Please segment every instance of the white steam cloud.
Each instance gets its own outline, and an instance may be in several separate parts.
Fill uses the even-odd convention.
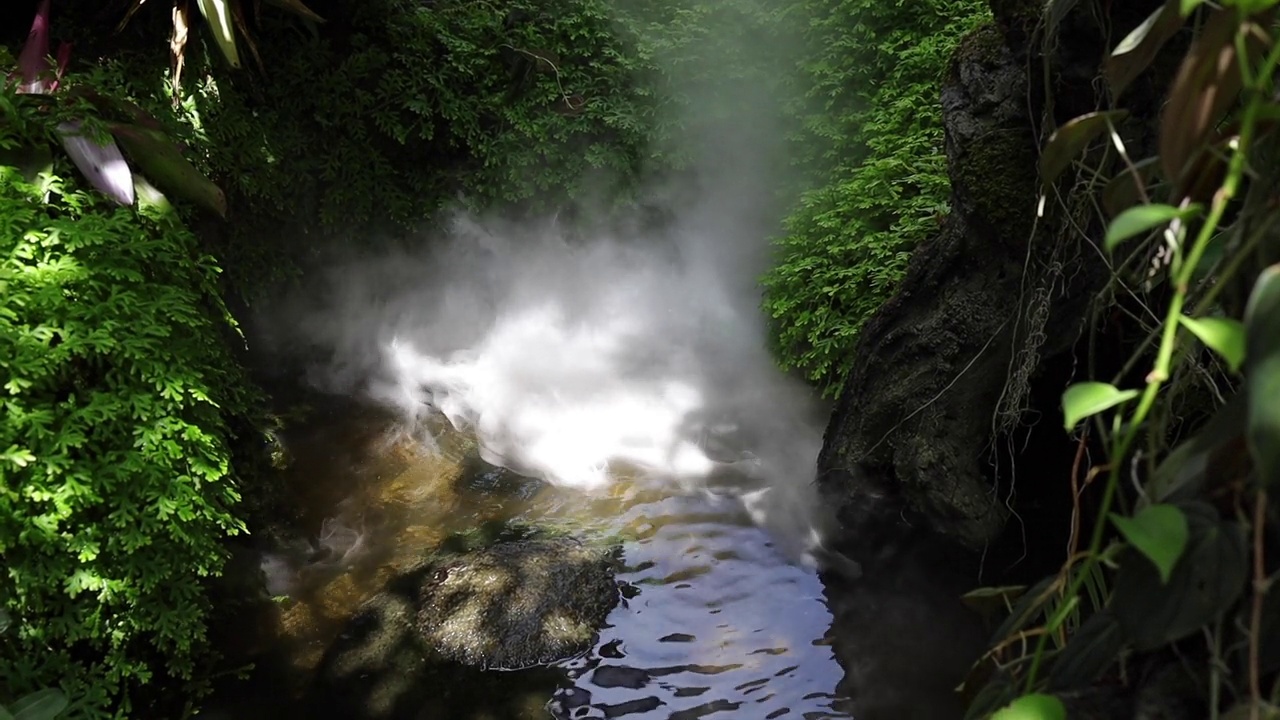
[[[662,223],[633,222],[627,230],[591,231],[582,223],[520,223],[458,215],[444,233],[421,238],[420,248],[333,267],[321,292],[298,297],[267,325],[269,336],[286,345],[302,344],[314,362],[308,379],[330,392],[359,393],[399,409],[410,422],[441,414],[457,428],[475,433],[489,462],[587,492],[609,484],[612,472],[638,473],[677,488],[733,495],[796,556],[817,545],[820,525],[812,484],[827,409],[803,383],[781,372],[771,357],[758,280],[770,257],[768,238],[778,225],[780,170],[786,167],[776,82],[714,82],[717,73],[733,75],[732,58],[707,58],[697,79],[671,75],[673,88],[686,81],[697,97],[680,119],[694,169],[689,185],[665,188],[656,203],[666,215]],[[713,36],[727,49],[741,33],[740,59],[760,57],[761,48],[739,29]],[[777,79],[788,64],[780,61],[762,77]],[[758,9],[725,17],[769,17]],[[774,38],[777,28],[757,28]]]
[[[812,482],[826,409],[803,383],[781,372],[770,355],[755,279],[765,235],[750,235],[710,202],[667,227],[642,236],[570,237],[551,222],[521,227],[458,216],[446,237],[423,239],[423,253],[403,253],[333,268],[319,298],[285,312],[276,336],[295,334],[328,359],[311,365],[310,382],[326,390],[360,394],[396,408],[414,423],[438,413],[459,429],[475,433],[487,461],[555,483],[590,491],[604,486],[619,468],[688,489],[740,496],[756,518],[797,553],[813,542]]]

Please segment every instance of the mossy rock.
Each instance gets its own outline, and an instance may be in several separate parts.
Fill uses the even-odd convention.
[[[509,669],[550,662],[572,656],[589,648],[599,627],[619,600],[618,589],[613,578],[615,563],[612,552],[567,538],[549,538],[504,542],[435,566],[422,580],[417,601],[416,630],[424,642],[444,658],[475,667]]]
[[[455,537],[421,566],[396,577],[357,611],[322,659],[311,694],[311,706],[317,717],[370,718],[413,717],[426,701],[422,688],[449,688],[459,684],[475,686],[477,671],[527,668],[566,659],[589,649],[621,594],[613,576],[618,565],[616,546],[595,544],[522,527],[504,527],[494,524]]]

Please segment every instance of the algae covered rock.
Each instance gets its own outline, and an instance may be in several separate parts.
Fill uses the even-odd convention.
[[[515,536],[506,533],[495,542],[478,548],[465,541],[389,581],[385,589],[362,605],[323,655],[310,696],[315,717],[373,718],[434,717],[455,704],[448,694],[474,688],[483,670],[524,668],[568,658],[589,649],[608,614],[619,601],[614,548],[583,543],[569,537]],[[426,687],[434,688],[432,698],[424,697]],[[436,715],[421,715],[429,706]],[[480,540],[493,539],[479,532]]]
[[[610,552],[566,538],[505,542],[451,560],[435,567],[421,583],[415,629],[423,641],[442,657],[476,667],[512,669],[565,658],[589,648],[595,633],[620,597],[613,576],[613,561]]]

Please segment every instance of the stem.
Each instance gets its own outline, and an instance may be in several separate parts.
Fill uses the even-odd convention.
[[[1247,78],[1248,100],[1242,119],[1240,135],[1234,144],[1226,176],[1213,198],[1210,210],[1175,278],[1174,293],[1167,310],[1155,366],[1147,378],[1147,385],[1123,435],[1117,440],[1110,458],[1111,468],[1091,538],[1089,549],[1079,570],[1071,580],[1064,597],[1076,597],[1097,560],[1107,529],[1106,518],[1114,502],[1126,459],[1165,381],[1169,378],[1177,360],[1174,353],[1181,315],[1191,279],[1230,203],[1238,191],[1244,176],[1246,153],[1251,144],[1260,111],[1266,96],[1265,88],[1280,58],[1280,43],[1272,48],[1259,72]],[[1047,635],[1040,635],[1026,680],[1024,692],[1029,693],[1033,690],[1048,639]],[[1237,32],[1245,28],[1243,22]]]
[[[1258,491],[1255,501],[1253,550],[1254,556],[1254,587],[1249,640],[1249,678],[1251,699],[1250,720],[1259,720],[1261,708],[1261,693],[1259,664],[1261,619],[1264,597],[1267,591],[1267,582],[1264,559],[1264,526],[1266,517],[1267,493],[1265,489]]]

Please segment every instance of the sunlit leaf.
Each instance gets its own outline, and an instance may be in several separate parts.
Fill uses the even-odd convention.
[[[1158,504],[1147,506],[1131,517],[1115,514],[1111,514],[1112,521],[1127,541],[1150,560],[1156,566],[1163,582],[1167,583],[1173,568],[1186,548],[1189,532],[1186,517],[1180,509],[1173,505]]]
[[[1071,163],[1093,140],[1106,131],[1110,125],[1119,122],[1129,114],[1125,110],[1111,110],[1091,113],[1072,119],[1057,129],[1047,142],[1040,159],[1041,180],[1046,186],[1051,184],[1069,167]]]
[[[170,39],[170,55],[172,82],[175,98],[180,96],[181,79],[185,63],[185,52],[188,41],[190,24],[189,7],[187,0],[177,0],[174,4],[172,10],[172,27]]]
[[[1228,318],[1215,317],[1195,318],[1180,316],[1178,321],[1208,347],[1224,358],[1232,372],[1238,371],[1245,358],[1245,339],[1244,326],[1241,322]]]
[[[1065,428],[1070,431],[1082,420],[1135,398],[1140,394],[1137,390],[1120,390],[1108,383],[1096,382],[1081,382],[1071,386],[1063,393],[1062,402]]]
[[[991,720],[1066,720],[1067,716],[1065,706],[1057,697],[1045,694],[1034,693],[1025,695],[1016,699],[1012,703],[998,711],[992,716]]]
[[[1248,303],[1245,316],[1247,353],[1245,371],[1249,401],[1247,436],[1250,451],[1253,457],[1260,483],[1265,487],[1274,486],[1280,479],[1280,265],[1273,265],[1262,272],[1255,284]]]
[[[1123,241],[1163,225],[1175,219],[1184,218],[1199,211],[1199,205],[1192,205],[1185,209],[1181,209],[1162,204],[1146,204],[1130,208],[1114,218],[1108,226],[1104,240],[1104,247],[1111,252]]]
[[[1176,0],[1168,1],[1155,11],[1119,43],[1107,60],[1104,73],[1112,90],[1113,97],[1118,98],[1127,88],[1149,65],[1161,48],[1183,25],[1183,20]]]
[[[1180,8],[1180,12],[1183,17],[1190,15],[1194,10],[1204,2],[1204,0],[1180,0],[1179,4]]]
[[[66,709],[69,703],[67,697],[61,690],[54,688],[48,688],[28,694],[7,706],[15,720],[53,720]]]
[[[226,200],[222,190],[189,162],[182,154],[174,142],[163,133],[136,125],[116,124],[111,127],[113,134],[125,148],[141,172],[153,183],[164,192],[193,202],[224,217],[227,211]]]
[[[108,138],[103,144],[84,134],[80,121],[60,123],[57,128],[64,149],[77,167],[94,188],[121,205],[130,206],[134,203],[134,191],[131,171],[115,141]]]
[[[241,67],[235,36],[234,25],[229,0],[196,0],[199,9],[206,19],[222,52],[232,67],[237,68]]]

